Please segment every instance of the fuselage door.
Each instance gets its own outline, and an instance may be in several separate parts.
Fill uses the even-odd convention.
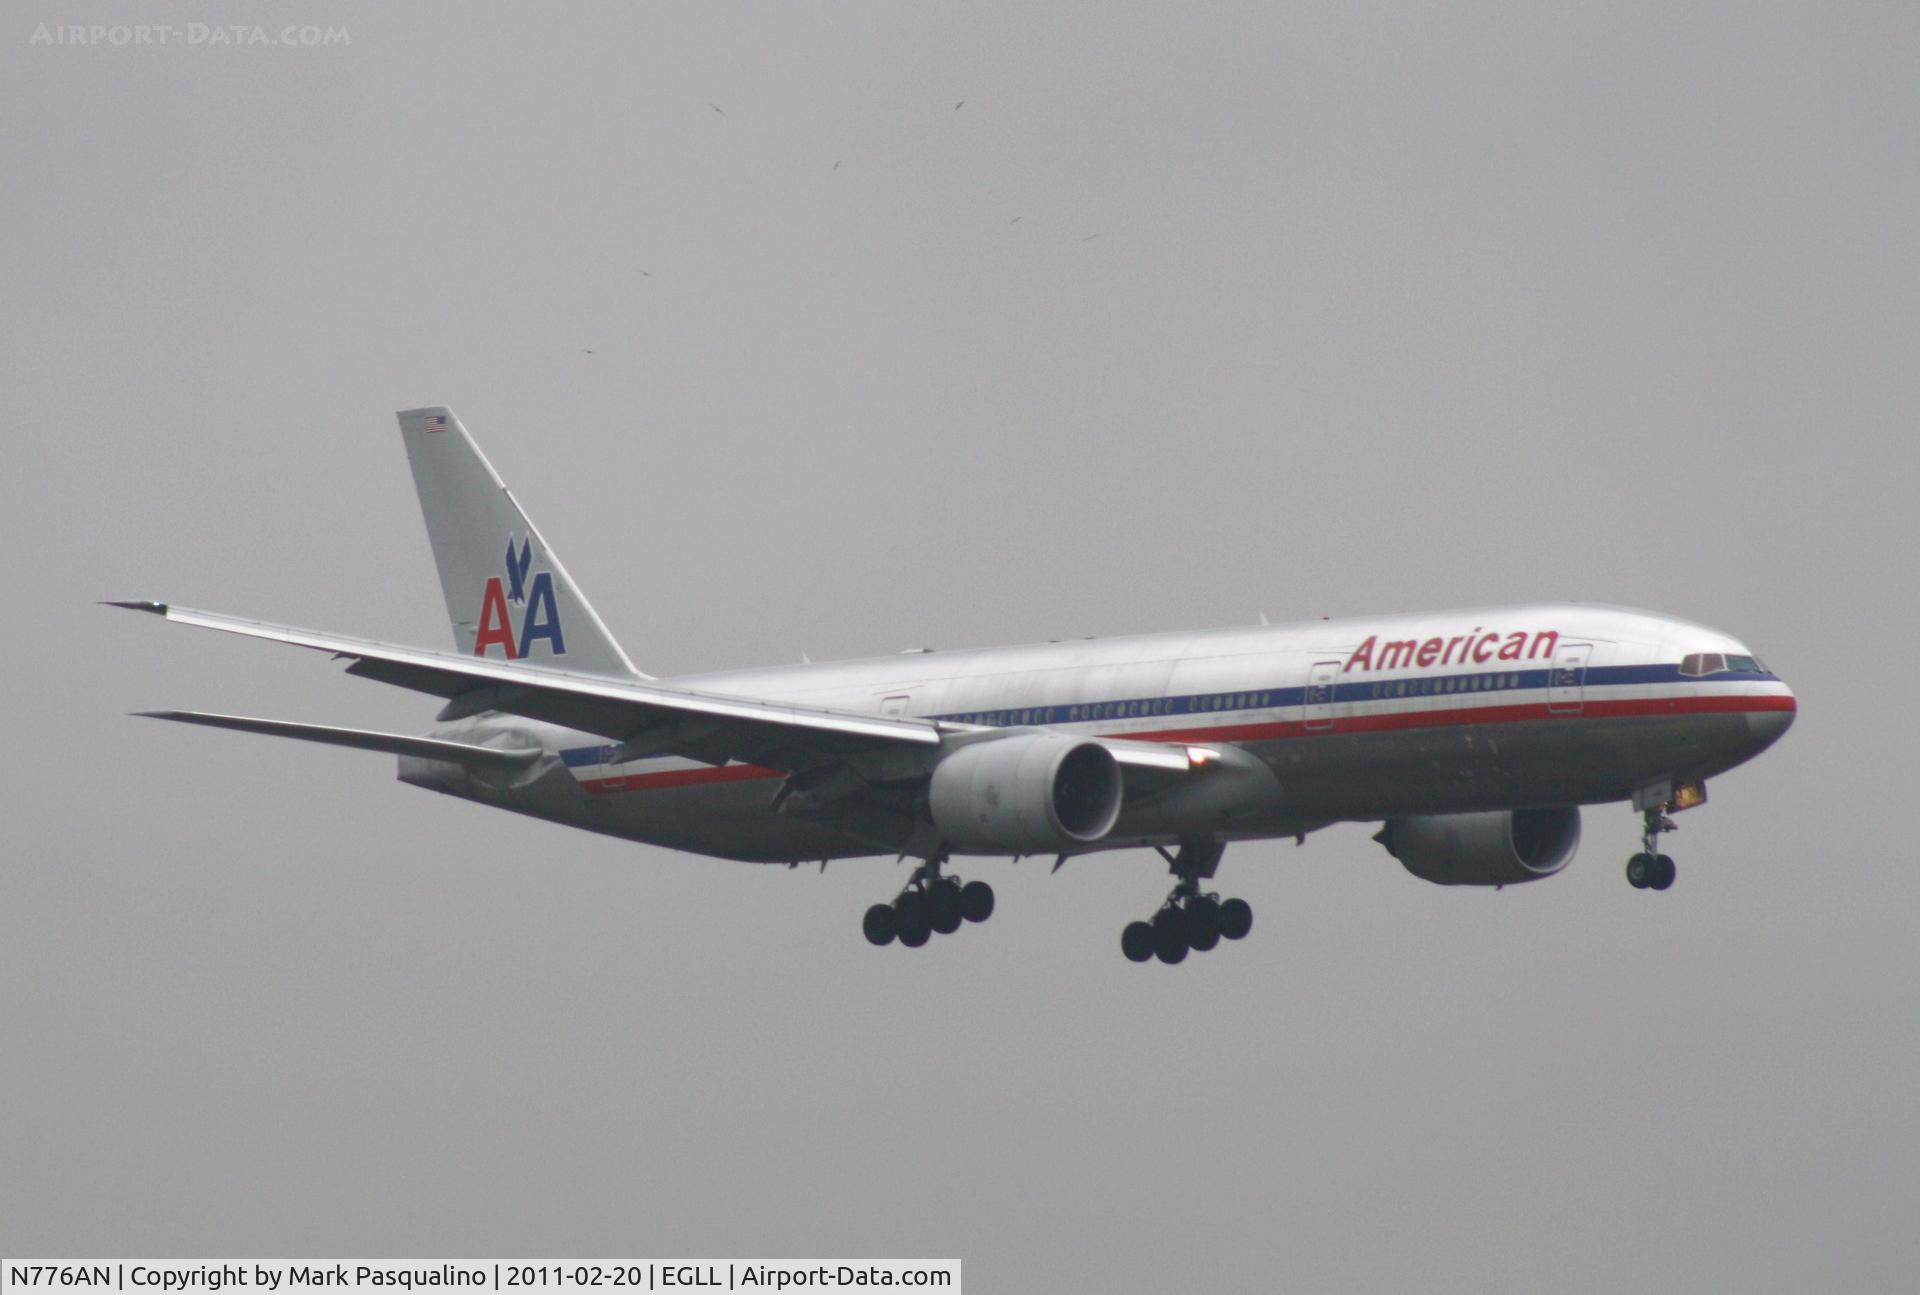
[[[1338,661],[1324,661],[1312,665],[1304,699],[1304,715],[1305,727],[1308,732],[1327,732],[1333,727],[1336,679],[1343,662]]]
[[[1566,643],[1559,646],[1554,657],[1549,680],[1549,711],[1558,714],[1576,714],[1581,712],[1583,705],[1584,677],[1593,645],[1582,643]]]

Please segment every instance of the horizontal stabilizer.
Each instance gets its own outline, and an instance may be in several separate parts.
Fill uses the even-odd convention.
[[[543,754],[539,748],[499,749],[434,739],[348,728],[190,711],[169,710],[134,712],[141,716],[277,736],[320,743],[456,763],[477,769],[510,770],[525,766]]]

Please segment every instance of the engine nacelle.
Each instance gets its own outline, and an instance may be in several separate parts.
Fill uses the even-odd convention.
[[[1070,850],[1101,839],[1111,830],[1121,811],[1124,788],[1118,763],[1103,745],[1062,734],[1040,732],[976,741],[960,747],[937,763],[931,775],[930,806],[933,822],[949,847],[967,852],[1023,854]]]
[[[1580,817],[1578,807],[1418,816],[1389,820],[1375,838],[1415,876],[1440,885],[1501,886],[1535,880],[1559,872],[1571,860],[1580,838]]]

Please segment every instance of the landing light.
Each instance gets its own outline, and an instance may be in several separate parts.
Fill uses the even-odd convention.
[[[1221,759],[1221,754],[1217,749],[1197,746],[1188,746],[1186,750],[1190,767],[1197,769],[1216,763]]]
[[[1673,789],[1668,808],[1673,812],[1692,808],[1706,803],[1707,795],[1705,784],[1701,782],[1678,783]]]

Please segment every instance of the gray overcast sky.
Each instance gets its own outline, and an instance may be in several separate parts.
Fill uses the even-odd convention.
[[[11,621],[0,899],[0,1251],[102,1254],[959,1254],[977,1289],[1337,1288],[1870,1289],[1913,1281],[1920,1160],[1911,743],[1897,726],[1913,630],[1920,11],[1911,6],[635,5],[151,5],[33,0],[0,24],[6,605]],[[438,646],[448,631],[391,411],[439,401],[458,409],[642,666],[657,673],[872,652],[1555,597],[1652,605],[1743,635],[1800,693],[1795,731],[1682,820],[1679,885],[1655,897],[1621,879],[1637,823],[1624,806],[1588,811],[1582,856],[1560,878],[1494,895],[1418,883],[1353,827],[1229,852],[1220,881],[1256,907],[1251,939],[1176,969],[1127,965],[1116,934],[1166,890],[1153,855],[971,868],[1000,890],[994,920],[915,954],[866,947],[858,915],[904,877],[883,859],[790,874],[605,841],[404,788],[385,758],[124,719],[165,704],[418,730],[432,707],[302,655],[93,608],[92,599],[143,596]],[[162,21],[335,25],[351,43],[325,49],[36,46],[36,24]]]

